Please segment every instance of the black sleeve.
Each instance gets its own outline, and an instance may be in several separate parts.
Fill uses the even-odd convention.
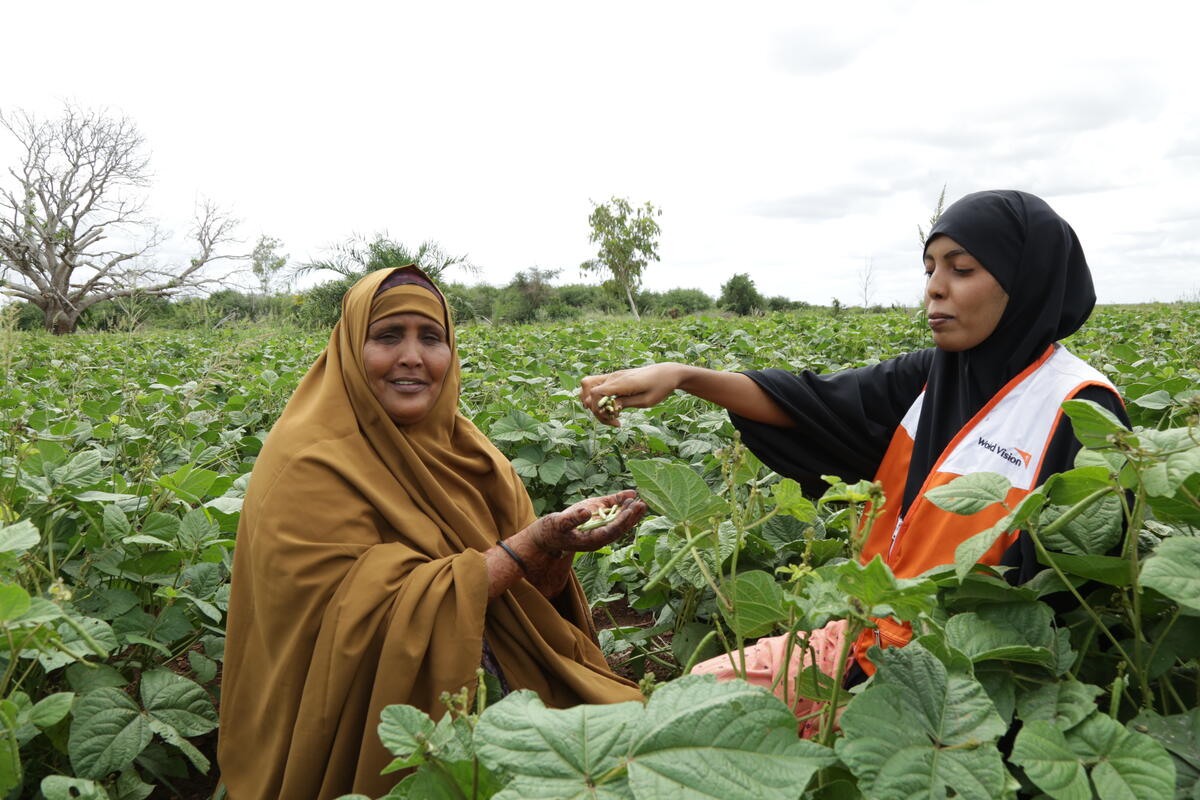
[[[1083,446],[1076,437],[1069,418],[1063,415],[1055,428],[1037,479],[1037,485],[1042,485],[1051,475],[1073,469],[1076,455]],[[1016,568],[1006,573],[1006,578],[1013,584],[1025,583],[1043,569],[1037,558],[1036,550],[1028,533],[1022,531],[1017,540],[1007,549],[1002,557],[1001,564]],[[1126,427],[1131,425],[1123,404],[1116,394],[1105,387],[1092,385],[1080,390],[1073,399],[1091,400],[1113,413]]]
[[[925,385],[934,351],[930,349],[907,354],[870,366],[820,376],[810,371],[794,373],[778,369],[745,372],[766,392],[795,423],[789,428],[755,422],[731,413],[730,418],[750,450],[770,468],[801,483],[807,493],[820,495],[826,487],[820,476],[831,473],[849,482],[873,478],[896,428]]]

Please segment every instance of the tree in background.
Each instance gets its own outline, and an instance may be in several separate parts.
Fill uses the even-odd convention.
[[[147,257],[163,240],[152,220],[145,216],[144,190],[149,184],[149,163],[143,138],[130,119],[67,106],[59,119],[41,122],[28,112],[0,115],[0,125],[19,142],[21,163],[7,170],[10,181],[0,187],[0,293],[27,301],[41,311],[45,329],[56,334],[73,333],[82,312],[101,301],[130,296],[165,296],[185,288],[218,282],[201,271],[211,262],[240,256],[218,255],[218,249],[231,241],[236,221],[211,203],[201,204],[191,234],[198,251],[185,266],[155,267]]]
[[[265,235],[261,235],[250,255],[250,268],[252,273],[259,282],[260,293],[265,296],[270,294],[277,277],[287,262],[288,256],[284,254],[279,254],[278,250],[281,246],[281,241]]]
[[[525,323],[568,318],[579,314],[579,310],[569,305],[560,297],[559,290],[549,282],[559,274],[559,270],[540,269],[535,267],[517,273],[511,281],[496,294],[493,306],[493,322]]]
[[[723,285],[718,303],[723,308],[739,315],[748,315],[764,308],[765,302],[749,275],[745,273],[739,273],[734,275]]]
[[[328,258],[304,263],[297,268],[295,274],[300,275],[322,270],[335,272],[343,277],[357,279],[377,269],[394,268],[415,264],[435,281],[441,280],[444,274],[452,267],[459,267],[473,273],[478,271],[466,255],[454,256],[446,253],[437,242],[426,240],[414,250],[389,237],[386,232],[376,234],[371,238],[355,235],[331,248],[332,254]]]
[[[327,258],[298,265],[293,274],[298,276],[320,271],[331,271],[342,277],[316,286],[304,292],[300,316],[303,321],[322,327],[332,326],[340,316],[342,297],[357,280],[369,273],[379,269],[400,267],[415,264],[435,281],[442,281],[450,268],[457,267],[476,274],[479,269],[470,262],[466,255],[456,256],[450,255],[436,242],[426,241],[414,250],[391,238],[385,232],[376,234],[371,238],[355,235],[331,248],[332,254]],[[456,305],[449,286],[443,286],[444,291],[452,307]]]
[[[586,272],[607,272],[625,295],[635,319],[641,318],[633,295],[640,286],[642,273],[650,260],[658,261],[657,244],[660,228],[655,218],[661,215],[661,211],[648,202],[634,210],[627,198],[612,197],[607,203],[595,204],[589,220],[592,230],[589,241],[600,246],[597,257],[581,264],[581,269]]]

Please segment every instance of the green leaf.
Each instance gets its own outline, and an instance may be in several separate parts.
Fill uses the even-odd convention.
[[[1174,795],[1175,768],[1170,756],[1160,743],[1148,736],[1125,728],[1118,722],[1104,714],[1097,712],[1066,733],[1066,740],[1071,748],[1085,764],[1092,764],[1090,772],[1097,796],[1109,800],[1135,800],[1139,798],[1166,798]]]
[[[1048,554],[1053,562],[1069,576],[1076,576],[1100,582],[1111,586],[1124,587],[1132,584],[1132,563],[1124,558],[1113,556],[1092,555],[1082,556],[1057,553]],[[1039,562],[1049,566],[1046,560],[1039,553]]]
[[[1144,562],[1139,580],[1143,586],[1154,589],[1182,606],[1200,612],[1200,538],[1185,536],[1174,536],[1163,540],[1156,549],[1153,555]]]
[[[68,714],[75,699],[75,694],[71,692],[60,692],[46,696],[33,706],[28,720],[40,728],[47,728],[60,722]]]
[[[215,540],[221,537],[219,527],[209,519],[203,509],[197,508],[188,511],[181,520],[178,532],[178,543],[181,548],[192,551],[200,551]]]
[[[613,590],[613,575],[612,555],[602,551],[581,553],[577,554],[574,561],[574,569],[589,603],[592,607],[618,599],[621,595]]]
[[[22,781],[22,774],[19,734],[15,733],[20,727],[17,719],[19,712],[16,705],[10,700],[0,700],[0,793],[6,795]]]
[[[859,779],[859,789],[869,798],[956,796],[965,800],[990,800],[1003,795],[1008,776],[995,742],[1007,729],[981,684],[965,672],[947,670],[940,660],[915,641],[904,648],[872,649],[869,656],[879,668],[873,683],[849,703],[840,720],[845,736],[836,743],[837,754]]]
[[[1015,740],[1011,757],[1012,762],[1022,767],[1031,781],[1055,800],[1090,800],[1093,796],[1085,768],[1074,751],[1069,747],[1062,731],[1046,721],[1026,722]]]
[[[787,549],[797,552],[801,552],[805,542],[805,531],[810,527],[791,516],[775,516],[770,519],[762,526],[760,533],[763,539],[776,551],[782,553]]]
[[[172,474],[162,476],[158,481],[159,485],[167,489],[188,503],[199,503],[207,493],[219,476],[216,472],[204,469],[198,469],[189,464],[182,467]]]
[[[106,478],[106,471],[103,466],[99,452],[91,449],[77,454],[65,465],[54,470],[53,478],[57,483],[70,488],[83,488],[91,486]]]
[[[806,523],[814,523],[817,518],[816,508],[811,501],[804,497],[802,489],[796,481],[785,478],[773,487],[773,494],[779,513],[784,514]]]
[[[20,586],[8,583],[0,585],[0,622],[6,622],[17,618],[29,611],[31,604],[31,599],[28,593]]]
[[[131,534],[132,528],[124,511],[114,503],[104,506],[103,517],[103,525],[105,536],[111,539],[119,540]]]
[[[1200,507],[1194,499],[1200,497],[1200,474],[1195,474],[1184,483],[1175,495],[1168,497],[1155,496],[1148,491],[1147,502],[1153,510],[1155,517],[1161,521],[1182,523],[1200,529]]]
[[[566,460],[560,456],[554,456],[538,467],[538,475],[543,482],[550,486],[553,486],[559,483],[565,473],[567,464]]]
[[[65,672],[69,684],[74,691],[80,694],[86,694],[99,688],[123,688],[128,682],[117,669],[107,664],[97,664],[91,667],[76,663],[68,666]]]
[[[948,644],[964,653],[974,662],[993,660],[1017,661],[1052,668],[1056,666],[1056,635],[1052,625],[1053,613],[1049,607],[1039,602],[982,605],[978,611],[955,615],[946,623],[945,630]]]
[[[1153,410],[1159,410],[1168,408],[1172,405],[1172,401],[1170,393],[1164,390],[1157,390],[1136,398],[1131,401],[1134,405]]]
[[[1071,470],[1051,476],[1042,489],[1051,504],[1069,507],[1084,499],[1098,490],[1112,485],[1109,466],[1081,466]]]
[[[101,785],[91,780],[55,775],[44,777],[40,785],[40,789],[46,800],[109,800],[110,797]]]
[[[1094,502],[1054,534],[1042,533],[1041,540],[1046,548],[1076,555],[1104,554],[1110,550],[1120,538],[1124,527],[1123,505],[1120,496],[1109,494]],[[1052,523],[1070,509],[1066,506],[1049,505],[1042,512],[1039,522],[1043,529]]]
[[[140,533],[169,541],[173,541],[178,535],[180,524],[179,517],[161,512],[152,512],[145,519],[140,529]]]
[[[1178,453],[1174,453],[1168,456],[1165,462],[1166,478],[1166,485],[1170,494],[1174,494],[1191,479],[1200,473],[1200,445]]]
[[[1036,721],[1047,722],[1063,732],[1069,730],[1096,711],[1096,698],[1104,692],[1100,687],[1070,679],[1065,681],[1036,684],[1017,698],[1017,712],[1026,723]]]
[[[384,708],[378,728],[378,734],[383,746],[396,756],[403,759],[424,751],[435,728],[435,724],[426,713],[414,707],[405,705],[392,705]]]
[[[521,411],[514,409],[493,422],[488,432],[488,436],[493,440],[517,442],[522,441],[537,441],[541,438],[538,432],[538,423],[536,419]]]
[[[706,587],[709,582],[697,563],[697,557],[706,565],[709,575],[718,575],[721,571],[721,566],[735,550],[737,543],[736,532],[731,522],[725,521],[719,524],[715,533],[711,530],[693,534],[693,539],[698,540],[693,551],[676,564],[677,573],[696,588]],[[679,538],[673,536],[668,540],[664,540],[664,544],[670,545],[672,549],[676,546],[684,546]]]
[[[150,742],[153,736],[148,719],[127,695],[115,688],[101,688],[79,698],[74,710],[69,739],[68,750],[74,772],[81,777],[100,779],[132,762]]]
[[[117,800],[146,800],[154,791],[155,787],[142,781],[136,769],[131,767],[123,771],[117,779],[116,788]]]
[[[1076,437],[1085,447],[1095,450],[1112,449],[1117,438],[1129,431],[1113,413],[1090,400],[1066,400],[1061,406],[1072,422]]]
[[[76,627],[65,622],[58,625],[57,629],[62,645],[73,653],[80,656],[100,655],[93,651],[93,645],[98,646],[106,655],[114,650],[118,645],[116,637],[110,625],[102,620],[86,617],[71,615],[75,622],[91,640],[84,637]],[[63,650],[38,653],[38,661],[47,672],[77,661],[76,657]]]
[[[1006,515],[991,527],[962,542],[955,549],[955,576],[961,583],[982,557],[995,543],[998,538],[1008,532],[1022,528],[1030,518],[1039,513],[1045,504],[1046,498],[1041,488],[1027,494],[1013,511]]]
[[[399,786],[379,800],[392,800],[396,798],[408,798],[426,800],[459,800],[463,798],[487,798],[495,796],[496,800],[504,800],[512,797],[511,793],[496,794],[502,789],[502,783],[492,772],[471,760],[441,762],[439,770],[419,769],[403,781],[403,789]]]
[[[189,651],[188,656],[189,664],[198,682],[202,683],[207,683],[211,681],[216,677],[218,666],[216,662],[199,652],[195,651]]]
[[[964,580],[979,561],[993,546],[997,540],[1009,530],[1013,523],[1014,515],[1010,513],[989,528],[982,531],[959,543],[955,550],[955,575],[960,582]]]
[[[733,604],[732,612],[722,608],[724,616],[737,635],[743,638],[755,638],[766,635],[772,631],[777,623],[788,618],[783,606],[782,588],[764,571],[750,571],[738,574],[728,587],[728,596]]]
[[[200,685],[167,669],[156,669],[142,675],[140,691],[144,706],[150,716],[171,726],[184,736],[197,736],[208,732],[217,727],[217,713],[208,695]]]
[[[694,525],[700,525],[713,517],[728,513],[728,504],[723,499],[715,495],[699,475],[685,465],[643,460],[630,462],[629,466],[641,496],[653,509],[678,523],[688,522]]]
[[[817,770],[835,762],[829,749],[795,737],[795,718],[788,707],[770,693],[737,680],[717,682],[709,676],[685,676],[655,690],[638,725],[629,760],[629,781],[635,797],[655,798],[709,798],[759,800],[792,800]]]
[[[1006,725],[1011,725],[1017,704],[1016,697],[1016,682],[1013,668],[1009,664],[994,662],[984,662],[974,667],[975,677],[985,689],[989,697],[995,705],[997,712]]]
[[[635,702],[593,706],[584,705],[562,710],[548,710],[534,692],[520,689],[500,702],[487,708],[479,720],[475,732],[479,758],[492,769],[503,769],[514,776],[506,790],[515,798],[624,798],[625,777],[597,786],[596,781],[619,763],[629,750],[633,725],[642,713],[642,704]]]
[[[244,504],[244,498],[239,497],[221,496],[212,499],[204,503],[203,506],[214,510],[222,514],[228,515],[239,514]]]
[[[795,738],[795,718],[783,703],[769,693],[739,681],[717,682],[709,676],[686,676],[659,688],[646,706],[635,702],[549,711],[531,691],[517,691],[484,712],[475,731],[481,759],[492,768],[508,771],[514,778],[499,798],[604,798],[608,800],[631,797],[751,799],[794,798],[818,769],[834,762],[828,749]]]
[[[22,553],[37,545],[40,540],[40,533],[30,520],[24,519],[13,524],[0,528],[0,553],[8,552],[17,553]]]
[[[1010,481],[998,474],[987,472],[966,474],[954,479],[947,484],[930,489],[924,494],[925,498],[942,510],[961,515],[972,515],[990,506],[1005,500],[1011,487]]]
[[[55,602],[43,597],[31,597],[30,608],[14,621],[25,625],[38,624],[60,619],[64,616],[63,610]]]
[[[1200,710],[1193,708],[1190,712],[1164,717],[1145,709],[1128,724],[1130,728],[1149,735],[1161,744],[1170,753],[1175,764],[1177,776],[1176,797],[1193,798],[1200,790]]]
[[[865,566],[855,562],[846,562],[836,567],[838,588],[843,592],[862,601],[869,615],[877,617],[895,617],[903,621],[909,621],[933,608],[937,588],[934,582],[924,579],[897,579],[878,555]]]
[[[176,747],[192,764],[201,773],[206,774],[211,766],[209,760],[174,727],[160,719],[150,717],[149,722],[150,729],[168,743]]]

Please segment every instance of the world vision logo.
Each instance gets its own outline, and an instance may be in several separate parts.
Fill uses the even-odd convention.
[[[1031,459],[1031,454],[1016,448],[1011,451],[1008,449],[988,440],[983,437],[979,437],[977,441],[977,445],[995,454],[1018,467],[1027,468]]]

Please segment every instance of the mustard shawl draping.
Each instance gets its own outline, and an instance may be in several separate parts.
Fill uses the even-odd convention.
[[[524,579],[490,604],[484,551],[534,521],[530,499],[510,463],[458,409],[460,371],[452,322],[439,299],[425,288],[405,284],[374,295],[390,269],[367,275],[349,291],[327,347],[306,374],[268,438],[254,468],[242,512],[235,551],[222,691],[218,763],[231,800],[331,798],[344,793],[384,794],[396,779],[378,774],[391,759],[375,733],[381,710],[388,704],[407,703],[440,717],[439,694],[473,684],[485,635],[510,686],[535,690],[551,707],[640,699],[636,687],[611,673],[594,641],[586,600],[573,575],[566,591],[571,623]],[[425,314],[446,326],[453,355],[443,388],[430,413],[416,425],[398,427],[386,415],[367,383],[361,352],[371,320],[404,310]]]

